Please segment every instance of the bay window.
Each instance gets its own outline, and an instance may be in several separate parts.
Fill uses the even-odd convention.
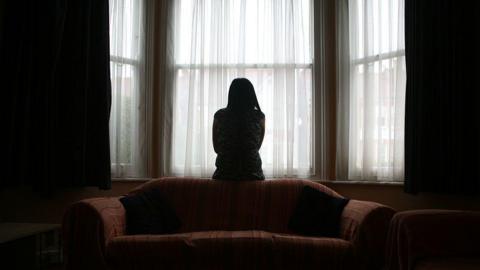
[[[253,83],[262,110],[266,116],[266,134],[260,152],[266,177],[282,177],[313,176],[330,180],[334,177],[339,180],[403,181],[404,168],[403,135],[405,95],[404,0],[341,0],[335,1],[289,0],[170,0],[166,1],[110,0],[110,25],[112,108],[110,126],[112,167],[113,177],[156,177],[166,175],[210,177],[214,171],[216,154],[213,149],[211,131],[214,113],[227,105],[228,90],[231,82],[236,77],[246,77]],[[337,76],[336,88],[331,77],[335,78],[333,54],[336,58]],[[152,83],[147,81],[147,74],[157,79]],[[336,7],[338,16],[330,16]],[[327,39],[336,35],[336,43]]]

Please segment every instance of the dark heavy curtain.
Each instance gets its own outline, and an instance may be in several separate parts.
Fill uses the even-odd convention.
[[[36,190],[49,193],[59,187],[71,187],[96,186],[102,189],[110,189],[109,116],[110,112],[111,92],[109,62],[109,39],[108,0],[70,0],[24,1],[7,1],[4,7],[4,24],[1,52],[2,67],[3,71],[2,88],[6,95],[2,103],[7,109],[3,126],[7,129],[3,155],[7,160],[0,187],[24,184],[32,185]]]
[[[480,194],[480,60],[479,56],[480,20],[480,1],[428,0],[406,0],[405,16],[407,76],[405,144],[405,190],[411,194],[423,191],[456,194]]]

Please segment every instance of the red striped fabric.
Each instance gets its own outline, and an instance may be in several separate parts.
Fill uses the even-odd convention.
[[[330,195],[340,197],[336,192],[322,185],[307,180],[289,179],[241,182],[231,181],[221,181],[202,179],[191,179],[165,178],[165,179],[149,182],[132,192],[136,193],[153,188],[159,189],[166,200],[170,202],[182,223],[181,232],[203,231],[210,230],[262,230],[279,233],[291,233],[287,227],[288,221],[293,211],[303,186],[308,185],[316,188]]]
[[[379,269],[382,265],[386,233],[390,219],[394,212],[391,208],[376,203],[351,200],[344,209],[341,222],[341,239],[299,236],[288,230],[287,224],[303,187],[307,185],[333,196],[342,197],[338,193],[318,183],[306,180],[292,179],[240,182],[233,182],[187,178],[165,178],[144,183],[130,193],[133,194],[153,188],[159,189],[166,200],[171,204],[183,225],[177,234],[165,235],[145,235],[125,236],[125,211],[117,198],[96,198],[77,202],[66,213],[64,223],[65,252],[68,269],[161,269],[336,269]]]
[[[351,244],[345,240],[329,238],[301,237],[289,235],[275,234],[263,231],[204,231],[169,235],[141,235],[117,237],[110,242],[107,249],[107,257],[114,269],[133,269],[132,264],[138,269],[151,269],[152,266],[161,265],[163,269],[278,269],[349,269],[345,266],[353,261]]]

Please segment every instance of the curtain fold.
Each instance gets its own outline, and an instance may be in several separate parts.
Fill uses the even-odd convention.
[[[480,85],[478,80],[480,56],[478,49],[480,45],[478,39],[480,35],[480,4],[476,1],[469,2],[440,0],[436,1],[430,0],[420,1],[406,0],[405,20],[406,28],[406,54],[408,78],[407,83],[405,142],[406,166],[405,191],[410,193],[429,192],[480,195],[480,110]]]
[[[255,88],[260,105],[266,116],[266,135],[260,152],[266,177],[312,175],[312,33],[311,12],[312,0],[294,1],[244,1],[183,0],[175,2],[172,19],[174,35],[173,37],[175,73],[174,72],[171,148],[171,174],[208,177],[212,176],[216,156],[212,145],[211,130],[214,113],[219,109],[226,106],[229,85],[235,77],[245,77],[251,80]]]
[[[316,179],[328,180],[335,179],[335,132],[335,110],[336,106],[335,101],[335,81],[332,79],[335,75],[335,71],[327,67],[333,66],[335,62],[334,55],[329,53],[333,50],[335,41],[333,40],[334,34],[331,27],[334,23],[335,16],[331,14],[335,4],[333,1],[325,0],[313,1],[313,8],[311,12],[313,19],[314,26],[313,41],[314,54],[313,65],[313,77],[314,85],[312,101],[312,106],[313,116],[312,123],[314,132],[312,150],[313,166],[313,171]]]
[[[2,80],[6,94],[5,101],[6,110],[4,123],[7,127],[5,146],[7,159],[0,187],[28,184],[33,186],[36,190],[49,194],[59,187],[84,186],[96,186],[102,189],[110,188],[109,122],[111,94],[110,90],[108,8],[108,1],[71,1],[59,0],[45,2],[29,1],[9,1],[4,4],[5,15],[3,39],[0,52],[3,67]]]
[[[337,0],[335,8],[336,12],[336,67],[337,71],[336,76],[336,80],[337,84],[336,89],[336,131],[336,179],[339,180],[348,180],[349,148],[349,127],[350,105],[350,60],[349,27],[349,0]]]
[[[151,149],[152,177],[170,176],[173,175],[171,158],[172,154],[172,144],[173,114],[174,107],[175,73],[174,59],[176,50],[176,47],[174,43],[175,27],[178,23],[179,18],[175,16],[175,0],[166,0],[164,1],[153,1],[151,8],[151,14],[154,19],[153,35],[154,39],[152,45],[154,49],[153,58],[154,63],[153,74],[153,89],[151,106],[152,120],[152,145]]]

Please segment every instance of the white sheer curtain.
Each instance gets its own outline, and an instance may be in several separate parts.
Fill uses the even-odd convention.
[[[173,97],[174,101],[173,110],[171,164],[172,174],[181,175],[210,177],[215,169],[214,164],[216,156],[212,144],[211,131],[214,113],[219,109],[226,106],[229,86],[232,80],[237,77],[245,77],[251,80],[255,88],[260,105],[266,116],[266,135],[260,152],[266,177],[309,175],[312,171],[312,49],[311,0],[226,0],[222,1],[210,0],[175,0],[174,15],[175,83]]]
[[[347,91],[339,89],[348,102],[339,104],[340,110],[349,111],[349,116],[339,119],[340,130],[348,133],[348,147],[342,148],[349,153],[340,153],[339,163],[343,165],[341,157],[348,157],[348,165],[342,168],[348,168],[348,172],[339,172],[339,175],[348,175],[349,180],[402,181],[404,177],[404,123],[406,79],[404,41],[404,0],[349,0],[343,4],[337,6],[341,9],[348,8],[348,12],[342,11],[336,13],[342,18],[348,21],[348,25],[340,25],[344,30],[348,28],[348,37],[340,35],[336,38],[344,43],[339,45],[339,54],[348,53],[348,67],[344,66],[346,62],[339,56],[339,73],[348,73],[349,84],[339,87],[348,87]],[[340,140],[347,134],[338,134]]]
[[[110,37],[110,60],[112,91],[112,103],[110,121],[110,140],[112,171],[112,177],[118,178],[143,177],[146,173],[145,150],[145,90],[145,37],[144,33],[145,23],[145,3],[141,0],[109,0]]]

